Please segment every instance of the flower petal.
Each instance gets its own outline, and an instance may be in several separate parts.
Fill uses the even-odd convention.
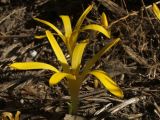
[[[99,32],[103,34],[108,38],[110,38],[110,33],[103,27],[99,25],[95,24],[89,24],[91,25],[87,25],[82,28],[82,30],[94,30]]]
[[[93,7],[93,5],[89,5],[88,7],[83,13],[78,20],[75,27],[75,31],[79,30],[84,20]]]
[[[71,23],[69,16],[63,15],[61,15],[60,18],[62,19],[64,27],[65,32],[65,36],[67,39],[70,38],[71,34],[72,34],[72,30]]]
[[[55,85],[56,84],[66,77],[67,78],[74,80],[75,80],[75,77],[73,75],[66,73],[58,72],[53,75],[51,77],[49,81],[50,86],[51,85]]]
[[[78,36],[80,32],[80,28],[84,20],[93,7],[93,5],[89,5],[89,6],[83,13],[78,20],[75,27],[73,31],[69,42],[70,42],[71,49],[74,49],[76,42],[78,38]]]
[[[83,53],[85,48],[88,43],[88,39],[86,40],[85,40],[78,44],[76,46],[74,49],[72,56],[72,60],[71,64],[72,66],[73,74],[77,74],[79,71],[80,66],[82,58]]]
[[[20,116],[21,112],[19,111],[17,111],[15,116],[15,120],[20,120]]]
[[[106,14],[103,12],[101,16],[101,21],[102,25],[106,28],[108,28],[108,22]]]
[[[42,23],[49,26],[50,27],[55,31],[56,31],[58,35],[62,38],[62,39],[66,44],[66,39],[64,35],[62,33],[56,26],[49,22],[38,18],[33,18],[33,19]]]
[[[3,112],[2,115],[2,120],[8,120],[9,119],[10,120],[14,120],[14,117],[12,113],[8,112]]]
[[[107,89],[113,94],[118,97],[123,98],[124,96],[122,91],[114,81],[103,71],[99,70],[96,70],[92,71],[88,74],[91,74],[95,76],[95,77],[101,81],[101,82],[105,87]]]
[[[82,74],[84,77],[87,73],[88,74],[89,69],[94,65],[99,58],[109,50],[112,48],[110,47],[112,47],[120,41],[120,38],[118,38],[114,40],[109,43],[105,46],[95,55],[88,61],[87,62],[82,71],[83,71]]]
[[[155,12],[156,17],[160,20],[160,10],[156,4],[154,2],[153,4],[153,9],[152,7],[154,14]]]
[[[10,67],[15,69],[22,70],[26,70],[41,69],[45,69],[50,70],[55,72],[59,72],[56,68],[51,65],[45,63],[39,62],[17,62],[12,64],[11,63]]]
[[[62,51],[62,50],[58,44],[55,38],[50,31],[47,30],[46,33],[47,37],[49,41],[56,56],[58,60],[58,62],[59,60],[64,70],[68,70],[69,68],[67,61]]]
[[[46,37],[46,35],[35,35],[34,38],[39,39],[47,38]]]

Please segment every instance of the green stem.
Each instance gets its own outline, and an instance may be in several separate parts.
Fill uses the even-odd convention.
[[[80,87],[80,83],[77,79],[75,80],[70,80],[69,78],[69,92],[71,96],[71,100],[72,104],[71,102],[71,107],[69,111],[70,114],[76,114],[77,110],[78,110],[79,102],[79,96],[78,98],[79,94]]]

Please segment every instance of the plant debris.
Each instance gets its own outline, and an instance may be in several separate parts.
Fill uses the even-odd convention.
[[[123,120],[127,119],[132,120],[160,120],[160,114],[160,53],[160,22],[154,13],[152,7],[154,2],[159,8],[160,4],[159,0],[142,1],[137,0],[133,1],[128,0],[98,0],[88,1],[78,0],[80,1],[60,0],[55,1],[49,0],[34,0],[30,1],[26,0],[1,0],[0,3],[0,107],[0,112],[3,113],[7,112],[16,116],[16,112],[20,110],[20,119],[23,120],[27,119],[32,120],[37,120],[41,119],[46,120],[56,120],[71,119],[75,117],[79,120],[81,119],[94,120],[110,119],[111,120]],[[94,3],[93,9],[83,24],[84,26],[89,23],[101,24],[100,16],[104,11],[109,21],[108,29],[111,31],[111,35],[115,38],[119,37],[122,42],[113,48],[97,62],[94,68],[100,68],[107,72],[118,84],[124,93],[124,99],[120,99],[111,95],[100,83],[95,88],[94,79],[90,76],[84,81],[80,91],[80,105],[76,115],[72,116],[68,115],[68,106],[71,99],[67,91],[67,87],[65,81],[62,81],[57,85],[50,87],[48,83],[48,80],[51,75],[49,71],[42,70],[24,71],[10,70],[9,65],[15,61],[19,62],[32,61],[38,61],[48,63],[57,67],[60,65],[51,49],[48,41],[42,39],[38,40],[34,38],[34,35],[44,33],[45,30],[49,28],[40,24],[33,20],[33,17],[42,18],[55,24],[61,31],[61,19],[57,16],[62,15],[68,15],[76,21],[72,21],[74,26],[77,19],[87,6]],[[83,58],[86,61],[93,56],[106,44],[110,42],[110,40],[105,38],[102,34],[90,31],[90,34],[83,34],[90,38],[90,44],[87,48]],[[58,39],[58,41],[63,51],[67,52],[62,41]],[[0,118],[1,120],[3,116],[1,113]]]

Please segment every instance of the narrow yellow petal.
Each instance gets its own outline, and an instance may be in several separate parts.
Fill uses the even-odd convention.
[[[80,66],[82,58],[83,53],[85,48],[88,43],[88,39],[86,40],[85,40],[78,44],[76,46],[74,49],[72,56],[72,60],[71,64],[72,66],[73,74],[77,74],[79,71]]]
[[[38,39],[42,39],[48,37],[45,35],[35,35],[34,38]],[[58,34],[52,33],[53,35],[57,35]]]
[[[78,36],[80,32],[80,28],[84,20],[93,7],[93,5],[89,5],[88,7],[83,13],[78,20],[72,33],[71,38],[69,42],[70,42],[71,49],[74,49],[76,42],[78,38]]]
[[[101,21],[102,25],[106,28],[108,28],[108,22],[106,14],[103,12],[101,16]]]
[[[99,32],[103,34],[108,38],[110,38],[110,33],[103,27],[99,25],[95,24],[89,24],[91,25],[87,25],[82,28],[82,30],[94,30]]]
[[[94,81],[94,88],[98,88],[99,84],[99,82],[96,78]]]
[[[96,70],[92,71],[88,74],[91,74],[95,76],[96,78],[100,80],[100,81],[105,87],[107,89],[114,95],[118,97],[123,98],[124,96],[122,91],[114,81],[104,72],[100,70]]]
[[[72,33],[71,21],[70,20],[69,16],[61,15],[60,18],[62,19],[64,27],[65,32],[65,36],[68,40],[69,39]]]
[[[109,43],[105,46],[95,55],[88,61],[82,71],[83,71],[82,74],[84,76],[88,73],[89,69],[94,65],[99,58],[109,50],[112,48],[110,47],[112,47],[120,41],[120,38],[118,38],[114,40]]]
[[[17,111],[15,116],[15,120],[20,120],[20,116],[21,112],[19,111]]]
[[[78,36],[80,32],[78,31],[73,31],[70,38],[69,42],[71,51],[73,52],[74,48],[75,48],[78,37]]]
[[[78,31],[80,28],[84,20],[93,7],[93,5],[89,5],[88,7],[83,13],[78,20],[75,27],[75,31]]]
[[[160,10],[156,4],[154,2],[153,5],[153,11],[157,18],[160,20]]]
[[[49,26],[50,27],[55,31],[57,32],[57,33],[66,44],[66,39],[64,35],[62,33],[56,26],[49,22],[38,18],[33,18],[33,19],[42,23]]]
[[[55,72],[59,72],[56,68],[51,65],[45,63],[39,62],[17,62],[12,64],[11,63],[10,67],[15,69],[22,70],[28,70],[41,69],[45,69],[50,70]]]
[[[55,85],[56,84],[66,77],[67,78],[74,80],[75,80],[75,76],[72,75],[67,73],[58,72],[53,75],[51,77],[49,81],[50,86],[51,85]]]
[[[72,54],[72,52],[70,42],[70,38],[72,33],[72,29],[71,22],[69,16],[63,15],[61,15],[60,18],[62,19],[64,27],[65,34],[66,40],[66,45],[70,54]]]
[[[34,38],[38,39],[42,39],[46,37],[46,35],[35,35]]]
[[[47,37],[49,41],[56,56],[58,60],[58,62],[59,60],[64,70],[68,70],[69,68],[67,61],[62,51],[62,50],[58,44],[55,38],[50,31],[47,30],[46,33]]]

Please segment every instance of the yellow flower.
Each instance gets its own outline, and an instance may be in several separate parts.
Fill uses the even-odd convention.
[[[90,74],[94,76],[98,79],[100,80],[100,81],[105,87],[107,89],[113,94],[121,98],[123,98],[123,93],[122,91],[114,81],[104,72],[100,70],[91,70],[92,67],[100,57],[104,54],[113,46],[118,42],[121,40],[118,38],[112,41],[105,46],[92,58],[87,61],[84,67],[83,69],[82,67],[82,72],[80,72],[80,67],[83,53],[88,43],[88,40],[84,40],[76,45],[73,51],[73,54],[71,58],[71,65],[70,67],[61,49],[56,40],[50,31],[46,30],[46,35],[58,60],[61,64],[63,69],[63,71],[60,71],[53,66],[45,63],[37,62],[19,62],[11,64],[10,67],[21,70],[25,70],[42,69],[47,69],[54,72],[49,81],[50,86],[51,85],[54,85],[61,81],[62,79],[67,78],[68,82],[69,90],[70,96],[71,94],[72,106],[72,112],[74,112],[77,110],[78,104],[78,99],[79,91],[80,87],[87,76],[88,75]]]
[[[87,15],[91,10],[93,6],[94,5],[90,5],[83,13],[78,20],[73,30],[72,29],[71,22],[69,16],[65,15],[61,15],[60,18],[62,19],[64,27],[65,35],[63,35],[63,34],[56,26],[49,22],[38,18],[34,18],[34,20],[36,20],[46,25],[47,25],[53,29],[63,41],[66,45],[71,56],[73,51],[73,50],[75,46],[80,32],[84,31],[85,30],[94,30],[100,32],[106,36],[106,37],[110,38],[110,34],[109,33],[103,26],[96,24],[91,24],[84,26],[81,28],[83,22]],[[44,36],[34,36],[37,38],[42,38],[46,36]]]
[[[81,26],[86,16],[89,12],[93,6],[89,6],[84,12],[79,19],[73,31],[71,26],[69,17],[67,16],[61,16],[64,26],[65,31],[65,35],[63,35],[61,31],[57,29],[54,25],[46,21],[35,18],[37,20],[52,27],[56,32],[62,39],[68,48],[70,55],[70,60],[71,66],[68,62],[62,50],[56,40],[53,34],[48,30],[47,29],[45,37],[46,36],[47,37],[54,52],[63,69],[60,71],[53,66],[49,64],[40,62],[19,62],[11,64],[10,67],[21,70],[45,69],[47,69],[53,72],[53,75],[50,77],[49,82],[50,85],[54,85],[58,83],[65,78],[66,79],[68,80],[68,86],[69,92],[71,96],[71,100],[72,102],[70,111],[71,113],[75,113],[78,107],[79,99],[78,97],[79,93],[80,87],[88,75],[91,75],[97,78],[104,86],[109,91],[113,94],[118,97],[123,98],[123,93],[122,91],[114,81],[110,78],[108,74],[101,70],[91,70],[92,67],[102,55],[103,55],[112,47],[120,41],[120,39],[118,38],[110,42],[106,45],[94,56],[86,62],[83,68],[80,68],[81,63],[84,51],[89,41],[88,39],[82,40],[79,44],[77,41],[78,36],[80,31],[83,30],[87,30],[89,29],[96,30],[102,33],[107,37],[110,37],[107,30],[103,27],[99,25],[93,24],[87,25],[83,27],[80,29]]]

